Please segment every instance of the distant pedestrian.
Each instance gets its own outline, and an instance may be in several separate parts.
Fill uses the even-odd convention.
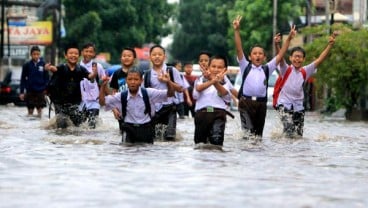
[[[42,108],[46,107],[45,92],[47,85],[49,81],[49,73],[45,69],[45,62],[41,58],[41,49],[37,46],[32,46],[30,51],[31,59],[23,65],[22,70],[20,88],[20,99],[26,101],[28,111],[28,115],[32,117],[35,107],[37,110],[37,115],[40,119],[42,116]]]
[[[191,115],[194,119],[195,114],[195,110],[194,109],[195,105],[195,101],[193,98],[193,90],[195,81],[197,78],[196,76],[192,75],[193,68],[193,64],[190,62],[185,62],[183,67],[184,69],[184,79],[188,82],[189,86],[188,89],[187,87],[189,97],[183,97],[186,98],[184,104],[184,115],[189,116],[189,111]]]

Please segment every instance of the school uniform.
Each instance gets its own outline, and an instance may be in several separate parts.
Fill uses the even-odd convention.
[[[189,85],[188,89],[189,95],[189,96],[192,102],[192,106],[188,106],[187,101],[185,96],[184,109],[184,114],[188,116],[189,116],[189,111],[191,112],[191,116],[194,117],[195,115],[195,100],[194,100],[192,95],[193,93],[193,89],[194,83],[197,78],[196,76],[190,75],[186,75],[185,73],[184,78],[188,83]]]
[[[303,103],[304,99],[304,91],[303,86],[305,81],[310,78],[313,73],[315,73],[316,69],[314,62],[310,64],[302,67],[305,71],[306,75],[305,79],[300,71],[293,66],[291,71],[280,92],[277,104],[277,109],[281,118],[282,124],[283,122],[284,132],[289,136],[293,136],[294,133],[300,136],[303,136],[304,116],[305,112]],[[283,77],[289,65],[284,64],[280,69],[281,74]]]
[[[43,60],[40,59],[35,62],[31,60],[27,62],[22,66],[22,70],[20,88],[20,93],[23,94],[25,90],[26,92],[25,98],[28,108],[42,108],[46,106],[44,91],[46,90],[47,84],[49,80],[49,73],[44,69],[45,63]]]
[[[132,143],[138,142],[153,143],[154,135],[154,127],[152,122],[152,118],[155,113],[155,103],[161,103],[167,101],[167,90],[159,90],[151,88],[146,88],[149,99],[151,110],[150,114],[145,114],[143,109],[145,109],[145,105],[142,94],[140,88],[138,91],[136,96],[131,96],[130,92],[128,91],[126,110],[126,115],[123,119],[124,123],[123,128],[126,133],[125,141]],[[121,114],[122,110],[121,92],[114,95],[109,95],[105,97],[105,101],[106,105],[105,108],[106,111],[111,110],[117,108]]]
[[[196,101],[195,111],[196,111],[194,120],[195,122],[195,127],[194,140],[195,144],[202,143],[209,143],[216,145],[223,145],[226,120],[226,116],[227,114],[226,110],[231,100],[231,94],[230,89],[229,82],[225,82],[223,86],[229,93],[223,96],[219,96],[216,88],[212,85],[206,89],[200,92],[196,91],[196,86],[207,81],[203,76],[195,81],[193,92],[193,97]]]
[[[105,73],[104,69],[100,63],[97,63],[97,72],[98,74],[96,78],[96,81],[92,82],[86,78],[83,79],[80,83],[82,101],[79,109],[86,112],[86,115],[88,119],[89,126],[93,128],[95,127],[96,119],[96,118],[99,114],[100,105],[99,104],[98,98],[99,94],[99,90],[98,81],[102,79]],[[86,68],[91,74],[92,71],[92,65],[93,61],[92,60],[87,63],[84,63],[83,60],[80,62],[80,66],[82,66]]]
[[[162,125],[162,124],[167,126],[166,130],[164,134],[165,139],[170,140],[175,139],[176,135],[176,126],[177,118],[176,113],[175,96],[169,98],[164,102],[159,102],[155,104],[156,111],[154,120],[156,125]],[[164,64],[162,69],[158,74],[155,70],[151,69],[150,81],[150,86],[151,88],[167,90],[167,84],[164,82],[160,82],[158,78],[162,73],[168,73],[166,64]],[[172,67],[173,82],[183,87],[184,85],[179,72],[176,68]]]
[[[52,74],[55,79],[54,88],[57,89],[54,95],[50,95],[54,104],[55,108],[55,112],[57,117],[57,124],[58,128],[66,128],[68,125],[65,118],[69,117],[75,126],[79,126],[83,121],[83,115],[79,109],[79,106],[82,100],[81,95],[80,83],[84,78],[88,78],[89,72],[86,68],[77,64],[72,72],[67,64],[61,64],[57,67],[57,71]]]
[[[267,109],[267,78],[262,65],[258,66],[252,65],[248,75],[244,81],[242,91],[239,91],[240,98],[239,101],[238,108],[240,115],[242,129],[251,133],[258,136],[262,136],[264,127]],[[240,69],[242,76],[244,72],[249,63],[249,61],[245,57],[244,54],[242,59],[238,60]],[[265,65],[269,66],[268,67],[268,78],[277,67],[276,62],[276,57],[275,57]]]

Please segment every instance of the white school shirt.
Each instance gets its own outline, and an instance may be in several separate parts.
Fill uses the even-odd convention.
[[[292,70],[280,92],[278,100],[277,105],[283,105],[285,108],[290,110],[292,107],[294,111],[299,111],[304,110],[303,102],[304,98],[304,93],[303,84],[314,72],[315,74],[316,68],[314,62],[306,66],[303,66],[306,72],[306,79],[304,80],[303,76],[300,70],[296,70],[294,66],[292,66]],[[289,65],[285,64],[280,69],[280,73],[281,73],[283,77]]]
[[[216,88],[212,85],[199,93],[196,89],[196,86],[203,83],[203,76],[201,76],[195,81],[194,85],[193,94],[193,98],[196,100],[195,111],[199,110],[206,107],[211,107],[218,108],[226,110],[228,106],[227,105],[231,100],[230,84],[229,86],[230,81],[226,81],[226,79],[225,78],[225,83],[223,86],[228,92],[226,95],[222,96],[222,97],[218,95],[218,92]]]
[[[151,78],[150,82],[151,84],[151,88],[159,89],[163,89],[167,90],[167,84],[164,82],[160,82],[158,79],[158,73],[154,70],[151,67]],[[172,67],[174,82],[182,87],[184,86],[183,83],[183,81],[180,76],[180,72],[174,67]],[[175,103],[175,96],[167,98],[167,101],[156,103],[155,106],[156,111],[158,111],[163,107],[161,106],[171,104]],[[162,69],[161,72],[165,74],[168,73],[167,70],[167,66],[168,65],[164,64]],[[142,86],[144,86],[144,82],[143,81]]]
[[[185,96],[184,92],[175,92],[175,101],[173,101],[177,104],[181,103],[185,101],[184,96]],[[189,85],[188,81],[184,78],[182,74],[180,74],[180,75],[182,79],[183,85],[183,89],[188,89],[190,85]]]
[[[92,82],[85,78],[80,82],[82,101],[80,107],[81,110],[84,106],[88,109],[99,109],[100,107],[98,99],[99,94],[99,90],[97,81]],[[105,71],[100,63],[97,63],[97,71],[99,79],[100,80],[101,80],[105,73]],[[92,71],[92,59],[89,63],[84,63],[83,60],[79,64],[84,67],[91,73]]]
[[[151,121],[150,115],[144,113],[145,109],[145,105],[141,91],[140,87],[136,96],[132,97],[128,90],[127,100],[126,115],[124,119],[124,122],[136,124],[142,124],[147,123]],[[159,90],[151,88],[146,88],[150,103],[151,109],[151,116],[153,117],[155,113],[155,103],[159,103],[167,101],[167,90]],[[121,114],[122,113],[121,92],[120,92],[113,95],[109,95],[105,97],[105,105],[106,103],[105,110],[108,111],[117,108]]]
[[[252,64],[252,68],[247,76],[243,85],[243,92],[239,92],[240,94],[250,96],[262,97],[266,97],[267,89],[265,85],[265,81],[266,77],[263,69],[261,65],[257,67],[256,66]],[[240,60],[238,60],[241,72],[241,76],[243,77],[243,74],[245,70],[249,63],[249,62],[245,57],[243,53],[243,58]],[[277,67],[276,62],[276,58],[275,56],[272,60],[267,63],[269,70],[269,77]]]

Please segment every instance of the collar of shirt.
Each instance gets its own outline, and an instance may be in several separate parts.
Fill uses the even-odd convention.
[[[142,95],[140,87],[139,88],[136,96],[144,97],[142,96],[144,95]],[[131,99],[133,97],[130,93],[129,88],[128,90],[127,88],[128,92],[127,100]]]
[[[252,68],[250,69],[255,69],[262,70],[262,65],[256,66],[253,64],[252,63]]]

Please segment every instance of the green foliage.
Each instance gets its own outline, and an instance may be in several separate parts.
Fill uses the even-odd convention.
[[[232,23],[233,19],[238,15],[242,15],[241,30],[241,36],[243,41],[244,51],[245,53],[249,53],[249,49],[255,44],[260,45],[267,51],[272,51],[273,31],[273,1],[267,0],[259,0],[255,1],[251,0],[236,0],[234,8],[229,11],[229,22]],[[297,28],[302,27],[298,18],[299,16],[303,15],[302,9],[303,9],[305,1],[301,0],[278,0],[277,13],[277,29],[279,33],[288,34],[290,30],[289,22],[296,24]],[[234,35],[232,25],[229,25],[228,30],[228,44],[231,49],[231,54],[235,54],[235,48],[233,38]]]
[[[68,34],[62,43],[66,43],[77,40],[81,44],[88,42],[95,42],[98,52],[110,52],[112,56],[112,62],[120,63],[120,57],[121,49],[125,47],[140,47],[146,43],[159,43],[161,39],[171,33],[171,29],[167,23],[169,19],[172,15],[174,10],[173,5],[168,4],[166,0],[141,0],[137,1],[127,0],[111,0],[107,1],[95,0],[62,0],[65,7],[66,14],[64,23]]]
[[[328,58],[318,67],[317,78],[318,87],[325,84],[332,89],[332,97],[336,97],[335,104],[344,106],[348,111],[359,106],[359,101],[365,94],[364,90],[367,86],[368,72],[368,31],[364,29],[353,31],[348,26],[337,25],[331,30],[340,32],[337,38]],[[306,45],[305,48],[307,52],[307,63],[313,61],[313,58],[318,56],[326,46],[328,41],[328,37],[325,26],[320,26],[316,28],[310,28],[304,31],[306,33],[319,34],[315,32],[320,30],[320,37],[314,39],[312,43]]]
[[[181,0],[179,4],[179,12],[177,18],[179,24],[174,34],[173,44],[169,50],[174,58],[185,61],[196,61],[199,52],[203,50],[211,51],[213,53],[228,55],[229,48],[227,44],[227,31],[230,24],[228,20],[228,10],[232,8],[234,4],[233,1],[225,0],[215,0],[211,1],[199,0]]]

